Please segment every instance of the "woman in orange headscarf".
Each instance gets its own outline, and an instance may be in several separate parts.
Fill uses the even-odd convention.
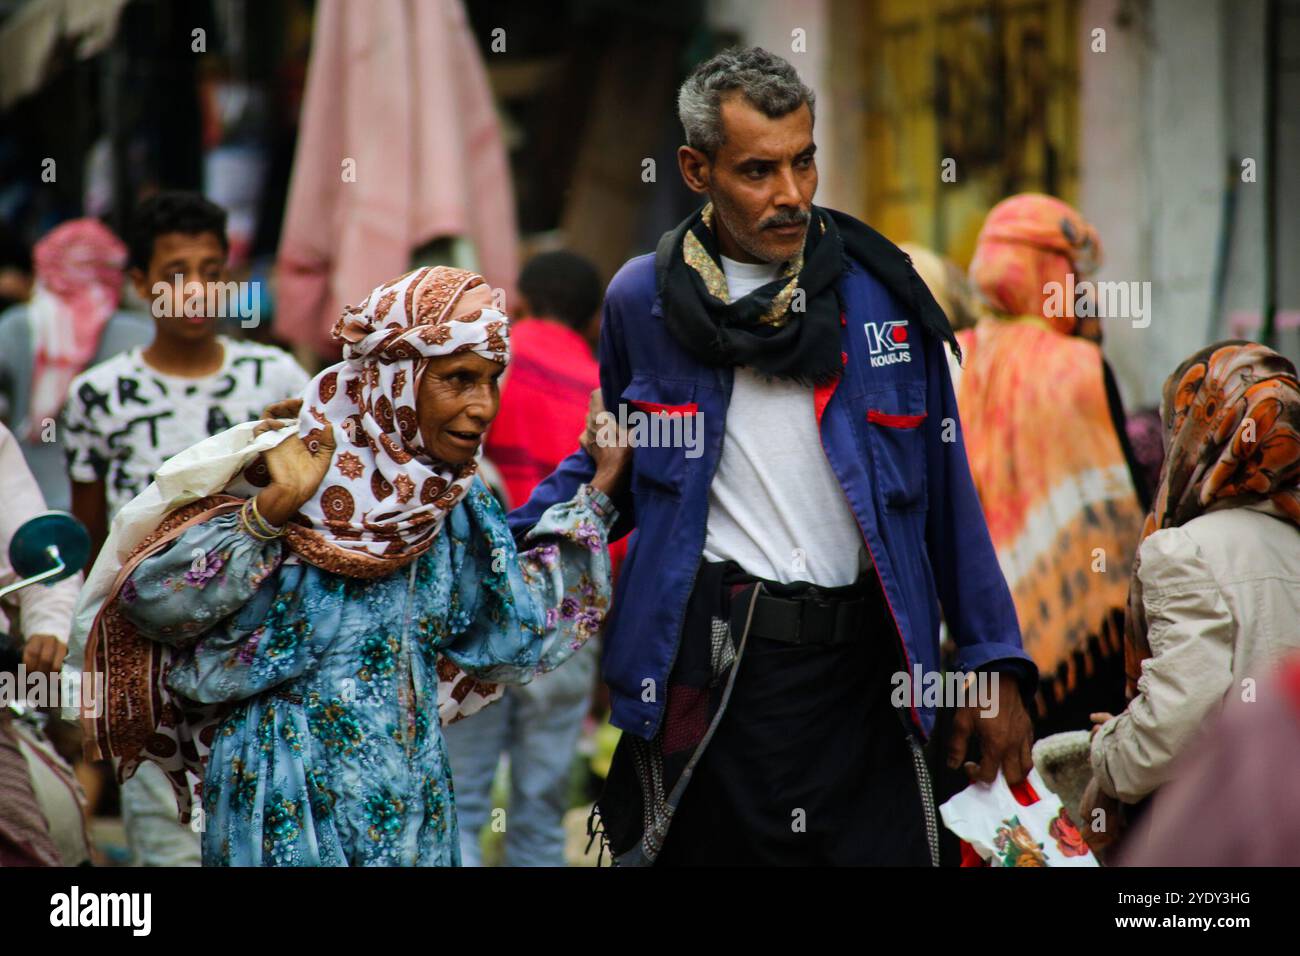
[[[1043,674],[1037,718],[1039,734],[1087,725],[1087,713],[1122,704],[1121,635],[1131,561],[1141,528],[1143,510],[1126,447],[1117,390],[1100,351],[1098,326],[1081,317],[1069,292],[1099,265],[1102,247],[1096,231],[1069,204],[1045,195],[1021,193],[992,208],[977,240],[969,276],[993,314],[958,335],[965,357],[957,394],[971,468],[1000,564],[1015,600],[1025,646]]]

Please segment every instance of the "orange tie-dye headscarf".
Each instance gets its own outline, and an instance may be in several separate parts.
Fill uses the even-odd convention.
[[[1210,345],[1185,360],[1164,384],[1162,403],[1166,458],[1152,508],[1142,531],[1143,539],[1159,529],[1180,526],[1223,503],[1242,505],[1270,501],[1277,515],[1300,526],[1300,387],[1295,366],[1285,357],[1257,343],[1234,341]],[[1138,565],[1135,560],[1126,627],[1126,666],[1129,696],[1134,695],[1142,661],[1152,656],[1146,638],[1146,624],[1136,584]]]
[[[1030,316],[1043,318],[1062,334],[1074,334],[1078,324],[1072,302],[1069,309],[1046,309],[1048,294],[1043,290],[1050,281],[1065,287],[1067,274],[1073,273],[1077,280],[1094,272],[1101,263],[1102,251],[1100,239],[1095,229],[1067,203],[1045,194],[1023,193],[1001,201],[989,212],[978,236],[975,252],[968,272],[972,281],[992,308],[1009,317]]]

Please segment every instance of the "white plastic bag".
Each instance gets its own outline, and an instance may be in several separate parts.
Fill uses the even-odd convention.
[[[940,807],[941,817],[948,828],[973,847],[980,857],[994,866],[1094,867],[1099,865],[1058,797],[1047,788],[1037,770],[1033,768],[1028,777],[1029,783],[1040,799],[1025,807],[1017,801],[1001,772],[991,784],[973,783]]]

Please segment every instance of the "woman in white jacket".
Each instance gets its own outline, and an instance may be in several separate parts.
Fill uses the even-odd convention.
[[[82,792],[72,769],[61,759],[40,730],[39,718],[32,718],[25,704],[29,675],[44,674],[56,679],[66,650],[73,609],[82,580],[80,573],[52,585],[27,587],[11,595],[0,619],[0,639],[9,651],[22,650],[22,666],[0,683],[0,865],[77,865],[88,858],[89,848],[82,820]],[[15,436],[0,423],[0,587],[13,582],[18,576],[7,560],[12,535],[24,522],[47,510],[40,489],[27,466]],[[56,681],[52,690],[62,689]]]
[[[1084,801],[1085,829],[1095,846],[1109,842],[1091,824],[1112,821],[1091,813],[1113,798],[1131,805],[1144,799],[1175,776],[1177,757],[1187,749],[1209,717],[1229,698],[1254,699],[1255,683],[1292,649],[1300,648],[1300,388],[1292,362],[1255,342],[1226,342],[1206,347],[1183,362],[1165,384],[1161,406],[1167,456],[1151,514],[1146,521],[1132,581],[1126,627],[1126,665],[1130,703],[1119,716],[1098,715],[1090,752],[1094,778]]]

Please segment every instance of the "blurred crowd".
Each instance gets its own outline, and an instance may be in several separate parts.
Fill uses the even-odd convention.
[[[1080,212],[1055,197],[1022,193],[990,209],[967,272],[929,249],[907,245],[911,261],[957,332],[950,368],[974,484],[1039,682],[1031,711],[1036,737],[1085,732],[1079,755],[1091,776],[1074,809],[1083,836],[1113,862],[1294,863],[1300,826],[1279,795],[1274,841],[1242,814],[1242,793],[1287,792],[1270,774],[1300,754],[1300,569],[1300,389],[1292,362],[1262,345],[1241,340],[1209,344],[1169,371],[1159,408],[1124,409],[1102,350],[1103,326],[1084,292],[1062,309],[1046,290],[1089,276],[1102,260],[1102,239]],[[91,533],[91,567],[120,509],[146,489],[168,458],[300,394],[314,372],[273,342],[275,331],[214,307],[202,291],[228,281],[226,213],[199,194],[163,191],[139,203],[121,237],[93,218],[65,221],[27,251],[10,241],[0,268],[0,483],[0,583],[14,577],[4,557],[16,527],[47,508],[71,511]],[[560,865],[566,861],[564,818],[592,801],[592,760],[604,709],[598,689],[599,647],[587,647],[565,669],[514,689],[482,715],[447,729],[465,863],[499,859],[510,865]],[[76,724],[7,710],[0,716],[0,862],[198,865],[197,829],[178,823],[172,792],[161,771],[148,762],[119,787],[108,764],[83,761]],[[604,289],[594,266],[574,254],[550,251],[524,264],[510,306],[512,360],[480,470],[506,510],[523,504],[575,446],[601,375],[595,354]],[[27,588],[5,608],[11,664],[50,674],[80,662],[68,643],[81,576],[48,587]],[[57,837],[54,793],[74,794],[87,826],[80,841]],[[83,837],[120,814],[124,847]],[[512,814],[502,847],[494,842],[494,809],[504,801]],[[49,773],[31,774],[32,750],[42,753]],[[1187,824],[1197,814],[1211,814],[1215,826]]]

